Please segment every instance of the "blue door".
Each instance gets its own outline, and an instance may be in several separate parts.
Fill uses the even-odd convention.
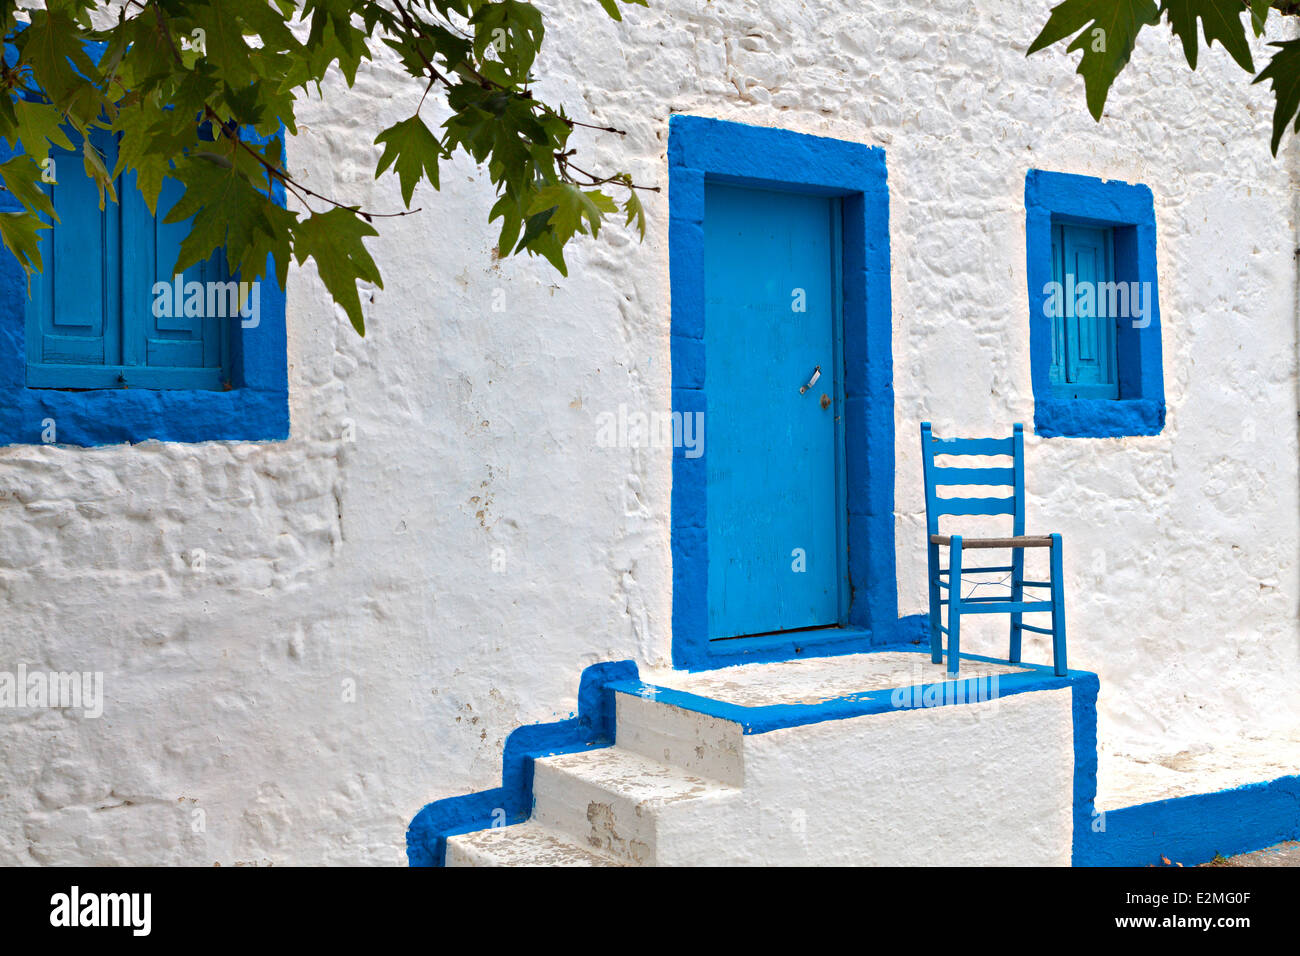
[[[843,413],[839,262],[840,203],[833,198],[708,184],[705,199],[705,368],[709,637],[716,639],[837,625],[847,603],[842,423]]]

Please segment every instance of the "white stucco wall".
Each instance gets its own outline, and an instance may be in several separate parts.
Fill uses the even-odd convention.
[[[0,861],[65,863],[404,863],[404,826],[424,802],[497,784],[502,740],[515,726],[569,715],[583,666],[622,657],[663,667],[670,651],[669,450],[598,448],[596,417],[623,404],[644,412],[669,408],[667,194],[646,196],[651,229],[641,246],[616,227],[570,250],[568,280],[537,259],[494,259],[487,176],[460,159],[443,171],[443,192],[417,191],[422,214],[384,222],[372,249],[386,284],[366,297],[368,338],[358,340],[309,268],[288,280],[292,437],[282,444],[0,449],[0,590],[5,624],[0,666],[105,672],[104,717],[0,710]],[[996,433],[1031,417],[1022,186],[1031,166],[1146,183],[1155,193],[1168,426],[1157,439],[1028,441],[1031,528],[1065,534],[1071,665],[1100,673],[1103,764],[1122,753],[1172,761],[1249,736],[1280,739],[1297,724],[1298,477],[1293,163],[1267,153],[1271,99],[1214,48],[1191,75],[1165,30],[1147,31],[1099,126],[1088,117],[1072,61],[1056,50],[1024,58],[1048,4],[654,1],[613,24],[590,2],[549,3],[543,89],[579,115],[625,128],[627,137],[574,135],[586,163],[666,185],[667,116],[674,110],[882,145],[889,165],[898,465],[898,557],[902,613],[923,610],[922,500],[915,427],[925,417],[941,432]],[[383,64],[303,108],[288,161],[311,188],[380,210],[400,207],[395,178],[373,181],[375,132],[412,111],[420,92]],[[1002,653],[1002,632],[971,629],[966,648]],[[200,573],[186,559],[195,548],[207,555]]]

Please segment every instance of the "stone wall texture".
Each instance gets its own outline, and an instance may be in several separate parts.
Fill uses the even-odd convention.
[[[595,436],[600,413],[670,407],[666,130],[676,111],[881,145],[889,168],[897,444],[897,551],[901,613],[924,610],[924,520],[916,423],[929,418],[940,434],[1007,434],[1013,421],[1031,422],[1023,188],[1030,167],[1148,184],[1155,195],[1168,421],[1156,438],[1027,439],[1031,530],[1064,534],[1072,666],[1099,673],[1103,790],[1112,761],[1233,763],[1240,783],[1271,776],[1267,766],[1229,756],[1242,739],[1297,749],[1300,596],[1294,148],[1269,155],[1270,97],[1214,46],[1192,74],[1166,28],[1146,31],[1099,124],[1089,118],[1074,60],[1058,48],[1025,58],[1049,3],[655,0],[611,22],[593,0],[548,0],[542,90],[577,116],[626,129],[624,138],[581,130],[574,138],[585,168],[624,169],[665,191],[646,196],[650,227],[643,244],[617,225],[571,248],[567,280],[540,259],[496,257],[487,176],[461,157],[443,169],[443,191],[417,190],[418,215],[383,222],[372,249],[386,284],[363,290],[368,336],[357,337],[310,267],[291,272],[288,289],[291,437],[283,443],[0,448],[0,668],[103,671],[107,703],[99,720],[57,710],[0,710],[0,863],[403,864],[405,824],[425,802],[497,784],[503,739],[516,726],[570,715],[582,667],[624,657],[663,667],[671,650],[670,449],[600,447]],[[292,172],[315,190],[378,210],[401,207],[396,178],[373,179],[376,132],[413,111],[421,92],[384,59],[304,104],[288,153]],[[970,631],[962,649],[1002,655],[1006,623]]]

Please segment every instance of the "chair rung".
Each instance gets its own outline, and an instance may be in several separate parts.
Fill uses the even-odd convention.
[[[936,582],[940,587],[951,590],[951,585],[947,581],[939,580]]]
[[[1022,586],[1031,587],[1043,587],[1048,588],[1052,587],[1051,582],[1027,581],[1021,581]]]
[[[1053,610],[1053,602],[1009,602],[998,604],[975,603],[969,606],[967,601],[962,601],[961,613],[1017,613],[1044,612]]]
[[[1000,438],[940,438],[932,437],[933,455],[1002,455],[1013,456],[1015,452],[1014,437]]]
[[[932,469],[933,484],[937,486],[974,485],[996,486],[1013,485],[1015,473],[1013,467],[943,467],[937,466]]]
[[[963,575],[982,572],[1009,572],[1014,570],[1011,566],[1004,567],[963,567],[962,572]],[[946,568],[939,570],[940,575],[950,574],[950,569]]]
[[[1054,631],[1049,628],[1044,628],[1022,623],[1014,624],[1013,627],[1024,630],[1027,630],[1046,635],[1053,635]]]
[[[975,497],[934,498],[934,515],[969,516],[983,515],[990,516],[1015,514],[1016,497]],[[975,545],[979,547],[990,547],[987,545]]]

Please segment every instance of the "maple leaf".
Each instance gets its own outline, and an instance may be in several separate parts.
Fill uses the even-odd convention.
[[[1141,29],[1159,21],[1159,9],[1154,0],[1066,0],[1052,9],[1047,23],[1026,52],[1030,55],[1065,38],[1079,34],[1067,48],[1067,52],[1084,51],[1077,72],[1084,78],[1088,108],[1095,119],[1100,120],[1108,92],[1114,80],[1127,64]]]
[[[406,207],[410,208],[415,186],[425,175],[436,190],[439,185],[439,162],[445,155],[445,151],[435,136],[419,116],[415,115],[382,131],[374,142],[385,147],[376,169],[375,179],[391,166],[399,178],[402,196]]]
[[[344,310],[358,334],[365,336],[364,321],[355,281],[359,280],[371,282],[382,289],[383,283],[378,269],[363,243],[364,238],[379,235],[371,225],[351,210],[336,208],[324,213],[316,213],[299,223],[294,236],[294,255],[300,265],[310,258],[314,260],[323,283],[334,299]]]
[[[1164,0],[1163,9],[1166,13],[1173,33],[1180,37],[1188,64],[1194,71],[1197,65],[1198,45],[1197,25],[1199,20],[1208,46],[1218,39],[1235,61],[1245,70],[1254,73],[1254,65],[1241,16],[1247,9],[1237,0]]]

